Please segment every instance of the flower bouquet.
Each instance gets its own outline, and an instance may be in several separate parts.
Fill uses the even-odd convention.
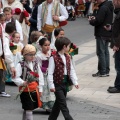
[[[78,54],[78,48],[75,44],[71,43],[69,51],[69,53],[72,57],[73,56]]]
[[[10,41],[10,46],[9,47],[11,51],[16,50],[17,49],[17,45],[15,45],[11,42]]]
[[[39,74],[35,72],[31,72],[33,71],[29,72],[28,73],[27,80],[26,80],[28,84],[25,86],[24,86],[21,88],[19,93],[16,97],[16,100],[27,87],[28,89],[28,91],[31,99],[34,103],[34,101],[31,96],[30,93],[29,83],[36,81],[39,81]]]

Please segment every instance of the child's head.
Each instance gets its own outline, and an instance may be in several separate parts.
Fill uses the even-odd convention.
[[[40,32],[44,35],[43,36],[48,38],[48,35],[45,31],[41,30]]]
[[[67,1],[66,5],[69,6],[71,5],[71,2],[69,1]]]
[[[25,61],[27,61],[31,62],[35,59],[36,49],[33,45],[28,44],[25,46],[24,47],[22,50],[22,54],[24,57]]]
[[[5,18],[6,20],[5,14],[1,13],[3,14],[0,14],[0,23],[3,24],[5,23]]]
[[[57,28],[54,30],[54,34],[55,38],[64,37],[64,30],[61,28]]]
[[[58,52],[64,50],[64,53],[67,53],[69,51],[71,42],[68,38],[64,37],[61,37],[57,38],[55,42],[55,46]]]
[[[10,22],[6,24],[5,31],[7,33],[10,35],[12,35],[15,31],[15,27],[13,23],[11,22]]]
[[[37,41],[40,36],[44,36],[43,35],[41,32],[37,31],[32,31],[30,38],[31,43],[33,43]]]
[[[19,43],[20,39],[20,34],[18,32],[14,32],[12,35],[12,39],[14,43]]]
[[[41,46],[42,50],[43,53],[47,53],[50,49],[50,41],[45,37],[41,38],[39,41],[39,45]]]
[[[6,17],[6,20],[9,21],[12,17],[12,11],[11,7],[5,7],[3,10],[4,13]]]

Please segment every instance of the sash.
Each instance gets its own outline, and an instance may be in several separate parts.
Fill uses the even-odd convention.
[[[28,84],[23,91],[24,92],[29,92],[36,91],[37,95],[38,105],[38,107],[42,107],[42,101],[41,103],[39,92],[37,86],[38,88],[38,83],[36,82],[32,82]],[[20,86],[19,89],[19,91],[22,90],[23,86]]]

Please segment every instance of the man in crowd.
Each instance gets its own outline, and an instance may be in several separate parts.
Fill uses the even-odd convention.
[[[96,40],[96,53],[98,57],[98,72],[94,74],[91,75],[94,77],[104,77],[109,76],[109,72],[110,70],[109,66],[110,62],[108,46],[110,38],[111,38],[111,32],[108,31],[103,27],[106,26],[109,24],[112,24],[113,16],[113,5],[111,1],[103,0],[96,0],[99,5],[98,8],[99,6],[99,8],[96,13],[95,16],[91,16],[89,17],[89,21],[92,26],[95,26],[95,33],[94,33]]]

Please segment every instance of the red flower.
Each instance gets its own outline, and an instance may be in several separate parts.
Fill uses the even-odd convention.
[[[25,17],[29,17],[29,13],[28,12],[24,10],[23,12]]]
[[[36,72],[34,76],[37,78],[39,78],[39,76]]]
[[[56,53],[56,51],[55,50],[51,50],[51,55],[57,54]]]
[[[35,73],[31,71],[30,74],[34,76]]]
[[[19,8],[15,8],[15,14],[19,15],[21,13],[21,9]]]
[[[32,72],[31,70],[30,74],[37,78],[40,76],[35,72]]]
[[[74,44],[73,43],[73,48],[76,49],[78,47]]]
[[[10,43],[10,47],[14,46],[14,45],[11,41]]]

